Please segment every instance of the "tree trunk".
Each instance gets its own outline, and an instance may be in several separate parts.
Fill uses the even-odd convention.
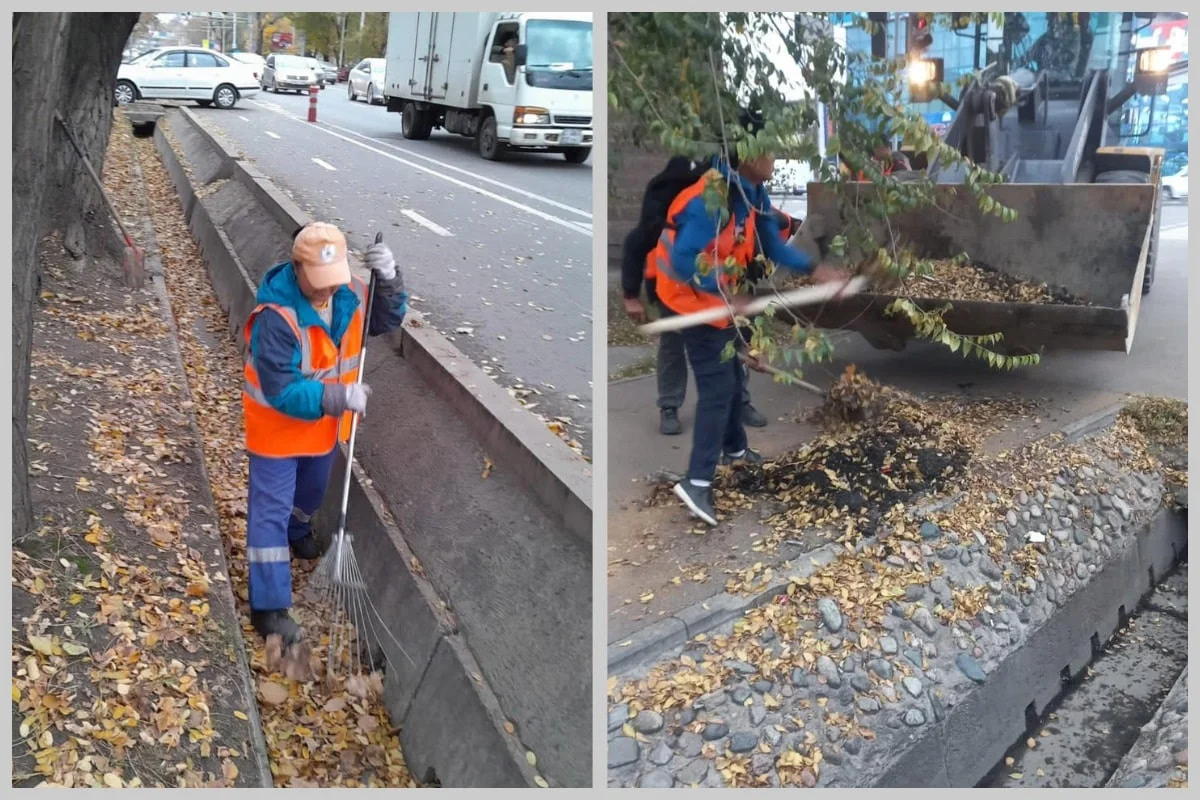
[[[115,77],[123,48],[138,18],[138,13],[15,13],[13,36],[13,196],[21,202],[14,206],[12,275],[13,371],[13,539],[25,535],[33,525],[33,510],[29,492],[26,441],[33,314],[37,298],[37,255],[41,237],[55,227],[78,230],[77,242],[85,250],[111,249],[115,240],[99,195],[53,116],[56,110],[63,116],[98,173],[102,166],[111,125]]]

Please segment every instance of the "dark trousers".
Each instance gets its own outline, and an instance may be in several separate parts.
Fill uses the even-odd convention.
[[[679,332],[696,381],[698,400],[688,472],[688,479],[712,481],[721,453],[736,453],[747,449],[747,436],[742,422],[740,402],[744,387],[744,373],[737,358],[726,360],[722,358],[726,346],[737,337],[733,327],[721,329],[705,324]]]
[[[668,408],[679,409],[684,403],[688,382],[688,369],[683,336],[682,332],[670,331],[660,334],[656,360],[656,371],[658,394],[658,405],[660,409]],[[752,402],[748,386],[749,368],[743,363],[739,361],[742,373],[741,403],[746,404]],[[672,311],[657,301],[652,293],[651,298],[655,303],[662,317],[675,315]],[[736,344],[739,352],[744,352],[745,346],[740,337]]]
[[[311,532],[311,516],[321,507],[329,480],[335,448],[326,455],[317,457],[271,458],[249,454],[249,486],[247,512],[247,556],[249,563],[249,601],[252,611],[286,610],[292,606],[291,556],[289,543],[303,538]]]

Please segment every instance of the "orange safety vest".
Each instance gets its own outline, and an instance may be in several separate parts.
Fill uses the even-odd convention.
[[[711,308],[725,307],[722,297],[702,291],[690,282],[684,282],[675,277],[670,265],[670,254],[675,238],[674,221],[691,200],[701,196],[707,184],[708,176],[703,176],[694,184],[681,192],[670,205],[667,216],[667,224],[652,255],[657,264],[656,292],[665,306],[677,314],[687,314]],[[739,239],[732,218],[703,252],[717,265],[723,264],[731,255],[740,265],[748,266],[755,256],[756,211],[752,207],[746,217],[744,231]],[[736,281],[729,274],[722,272],[719,277],[723,286],[732,286]],[[728,318],[708,323],[717,328],[729,327],[732,321]]]
[[[253,326],[259,315],[269,308],[280,314],[288,323],[301,344],[301,378],[331,383],[353,384],[357,379],[363,340],[363,318],[366,296],[366,284],[354,277],[350,286],[360,302],[343,336],[340,351],[324,327],[312,325],[302,329],[295,309],[272,303],[260,304],[250,313],[243,330],[246,356],[244,366],[243,407],[246,447],[249,452],[260,456],[281,458],[324,455],[331,451],[339,440],[345,442],[349,437],[353,413],[347,412],[338,418],[323,416],[317,420],[302,420],[287,415],[272,407],[262,390],[250,348]]]

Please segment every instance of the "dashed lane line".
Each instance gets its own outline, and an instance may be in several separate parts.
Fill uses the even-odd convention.
[[[330,171],[337,171],[337,168],[319,158],[313,157],[311,160],[318,165]]]
[[[408,209],[402,209],[401,213],[423,227],[440,236],[449,237],[453,235],[449,231],[421,215],[415,211]]]

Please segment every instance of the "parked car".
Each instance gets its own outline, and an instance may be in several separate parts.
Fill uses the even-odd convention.
[[[242,62],[256,67],[261,75],[266,63],[266,59],[258,53],[239,51],[227,54],[232,58]]]
[[[165,47],[151,50],[119,66],[114,95],[115,103],[123,105],[142,99],[193,101],[204,108],[213,105],[223,109],[233,108],[241,98],[254,96],[259,91],[261,73],[258,68],[209,49],[194,47]]]
[[[310,86],[318,85],[319,81],[316,73],[309,63],[310,59],[288,54],[272,54],[267,57],[262,79],[262,90],[278,92],[282,91],[307,92]]]
[[[1188,197],[1188,166],[1185,164],[1182,169],[1173,175],[1162,177],[1162,184],[1164,196],[1166,200],[1185,199]]]
[[[337,77],[338,82],[344,82],[348,81],[350,69],[351,69],[350,65],[344,65],[338,68]]]
[[[339,80],[339,68],[334,64],[327,61],[320,61],[320,66],[323,71],[326,85],[335,85]]]
[[[350,100],[354,101],[360,97],[365,98],[369,104],[375,105],[383,102],[383,93],[385,86],[385,72],[386,60],[382,58],[369,58],[361,61],[351,69],[348,79],[348,95]]]

